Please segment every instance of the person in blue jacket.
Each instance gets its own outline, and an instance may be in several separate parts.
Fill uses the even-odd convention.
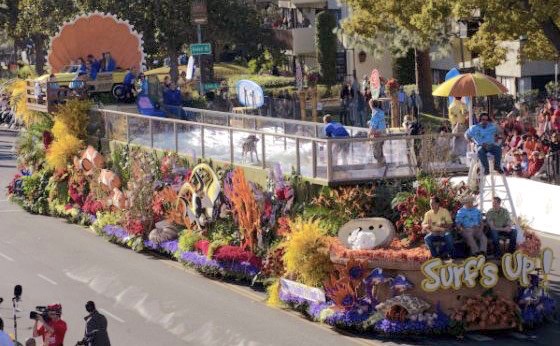
[[[136,69],[133,67],[128,69],[123,81],[124,91],[124,96],[125,100],[130,101],[134,99],[135,84],[136,76]]]
[[[379,100],[375,100],[371,99],[369,103],[371,110],[371,117],[368,123],[369,127],[369,131],[368,136],[371,138],[375,138],[384,136],[386,132],[385,112],[383,111],[381,102]],[[386,163],[384,155],[383,150],[384,141],[380,140],[376,140],[372,142],[372,147],[373,155],[376,160],[380,164]]]
[[[164,89],[163,95],[164,105],[168,113],[171,113],[182,119],[186,117],[186,115],[182,108],[183,99],[180,90],[178,90],[177,86],[174,82],[170,82],[169,88]]]
[[[95,80],[98,73],[100,69],[100,62],[91,54],[90,53],[87,57],[87,61],[90,65],[90,67],[89,76],[91,80]]]
[[[334,138],[348,138],[349,134],[348,132],[341,123],[332,120],[332,116],[328,114],[323,117],[323,121],[326,125],[324,129],[325,137]],[[334,143],[332,149],[333,160],[333,164],[336,165],[338,160],[338,156],[342,156],[342,160],[344,165],[348,165],[348,156],[350,144],[349,142],[343,142],[341,143]]]

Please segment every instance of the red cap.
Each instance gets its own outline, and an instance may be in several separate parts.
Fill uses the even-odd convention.
[[[61,313],[62,309],[62,308],[61,304],[52,304],[47,307],[48,312],[49,311],[53,311]]]

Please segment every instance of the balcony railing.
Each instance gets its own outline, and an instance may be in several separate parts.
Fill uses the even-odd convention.
[[[410,136],[400,133],[393,133],[375,140],[364,137],[366,129],[347,127],[353,137],[342,139],[329,139],[321,137],[325,125],[310,122],[226,113],[198,109],[184,108],[195,121],[159,118],[105,109],[95,109],[91,111],[90,135],[156,149],[175,151],[192,159],[203,158],[249,167],[267,169],[279,164],[284,172],[294,172],[313,182],[325,185],[351,184],[379,179],[413,177],[420,169],[445,174],[468,171],[465,162],[452,162],[450,151],[440,143],[451,143],[452,135],[438,135]],[[243,142],[251,134],[259,139],[256,146],[256,157],[243,156]],[[377,162],[373,155],[373,146],[382,141],[385,163]]]

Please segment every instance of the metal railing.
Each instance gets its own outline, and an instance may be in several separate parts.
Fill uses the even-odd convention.
[[[107,109],[92,109],[89,128],[90,135],[161,150],[175,151],[194,160],[201,158],[264,169],[279,165],[285,173],[294,172],[309,180],[326,185],[355,183],[387,178],[411,177],[416,175],[419,168],[436,172],[468,171],[466,164],[452,162],[449,155],[442,152],[441,141],[451,142],[452,135],[431,136],[410,136],[397,132],[378,138],[367,138],[367,129],[348,127],[348,131],[354,136],[359,135],[364,137],[351,137],[340,139],[322,138],[324,124],[292,120],[220,112],[188,108],[184,108],[194,120],[190,121],[154,117]],[[373,154],[381,144],[385,163]],[[251,134],[258,140],[247,140]]]

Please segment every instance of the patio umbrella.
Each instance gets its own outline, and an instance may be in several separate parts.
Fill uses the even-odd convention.
[[[467,96],[474,97],[498,95],[506,93],[509,90],[494,78],[480,73],[467,73],[455,77],[441,84],[431,93],[435,96],[448,97],[463,97]],[[469,102],[469,125],[472,125],[473,121],[472,102]]]

